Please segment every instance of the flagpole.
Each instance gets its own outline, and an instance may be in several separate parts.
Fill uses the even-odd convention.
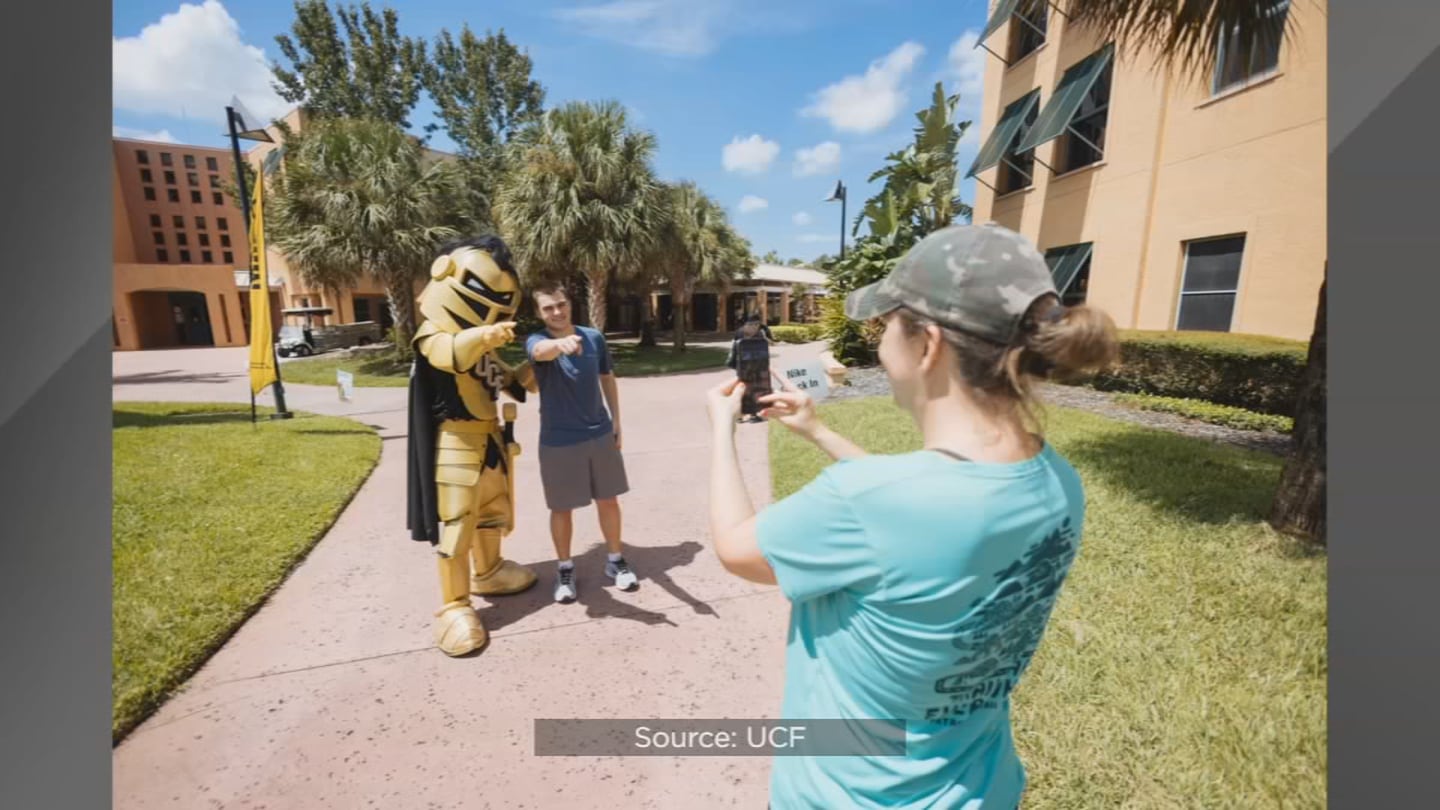
[[[238,133],[235,127],[235,112],[233,107],[226,106],[227,123],[237,175],[238,191],[241,204],[244,223],[248,234],[251,227],[250,200],[245,180],[244,163],[240,149]],[[286,408],[284,389],[277,359],[274,354],[275,350],[273,344],[270,348],[275,375],[273,386],[276,410],[271,419],[289,419],[293,416]],[[255,263],[252,259],[250,280],[252,287],[255,281]],[[255,395],[252,387],[251,397],[252,405],[252,421],[254,421]],[[268,286],[263,292],[268,299],[270,293]],[[263,177],[257,177],[258,182],[263,182]],[[254,314],[252,311],[252,330]]]

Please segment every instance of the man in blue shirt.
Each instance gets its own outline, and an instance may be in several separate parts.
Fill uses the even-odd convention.
[[[622,555],[620,496],[629,489],[622,455],[618,391],[606,342],[600,330],[572,324],[569,298],[562,285],[546,285],[533,291],[536,308],[546,328],[529,336],[525,346],[539,385],[541,422],[539,460],[545,498],[551,513],[551,532],[559,563],[554,598],[559,603],[573,602],[577,595],[574,566],[570,556],[573,531],[573,511],[594,501],[608,553],[605,574],[623,591],[637,590],[639,580]]]

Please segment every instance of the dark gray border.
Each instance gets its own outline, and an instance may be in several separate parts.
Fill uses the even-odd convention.
[[[1440,401],[1436,396],[1436,302],[1440,300],[1440,205],[1436,201],[1440,170],[1434,152],[1440,77],[1440,9],[1433,3],[1348,1],[1331,4],[1330,29],[1329,301],[1330,709],[1330,807],[1339,808],[1434,807],[1435,737],[1440,721],[1440,648],[1434,592],[1440,565],[1440,535],[1433,515],[1440,441],[1434,424]]]
[[[111,6],[95,2],[8,4],[0,31],[0,76],[4,76],[6,119],[0,134],[6,165],[3,190],[4,310],[0,331],[4,371],[0,389],[0,579],[0,787],[0,805],[19,808],[100,808],[111,806],[110,737],[111,612],[110,525],[111,516],[110,371],[112,271],[110,45]]]

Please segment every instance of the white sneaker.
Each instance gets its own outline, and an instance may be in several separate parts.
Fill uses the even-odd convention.
[[[577,596],[575,581],[575,569],[573,565],[568,567],[558,567],[557,583],[554,592],[554,598],[556,602],[566,604],[574,602]]]
[[[633,591],[638,589],[638,577],[623,558],[613,561],[608,561],[605,570],[605,575],[613,579],[617,588],[623,591]]]

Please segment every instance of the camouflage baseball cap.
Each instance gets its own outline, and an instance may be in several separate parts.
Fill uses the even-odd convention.
[[[996,224],[950,226],[929,234],[910,249],[886,278],[850,293],[844,305],[847,316],[857,321],[879,317],[902,306],[945,326],[1008,346],[1030,306],[1044,295],[1058,295],[1044,257],[1024,236]]]

